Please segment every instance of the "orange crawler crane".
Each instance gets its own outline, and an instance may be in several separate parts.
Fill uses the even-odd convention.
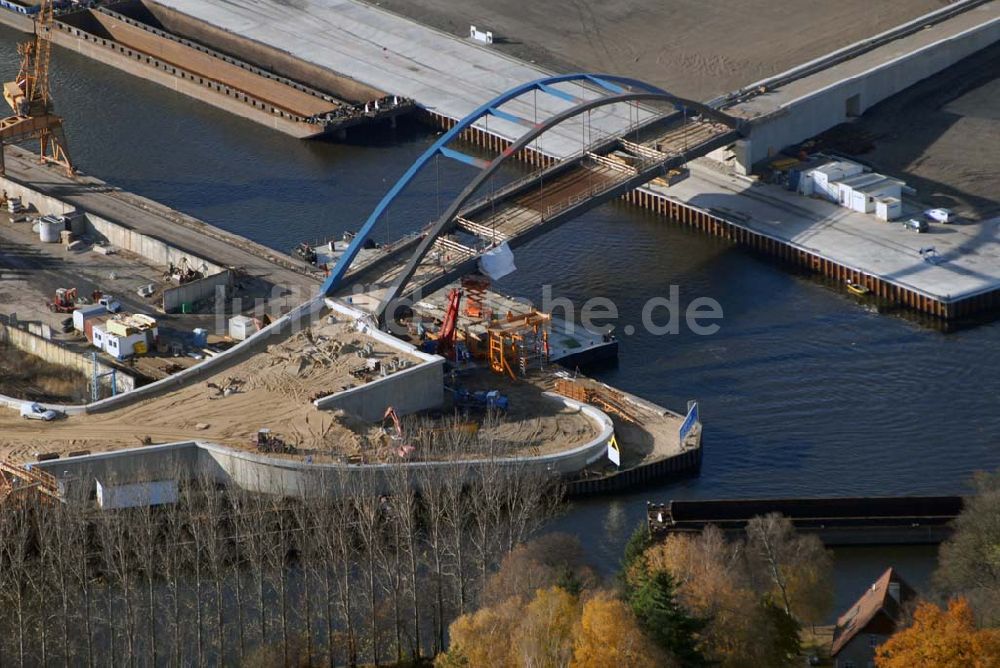
[[[533,311],[525,315],[517,316],[510,315],[506,321],[497,323],[489,328],[489,360],[491,369],[498,374],[507,374],[514,380],[519,376],[526,376],[530,370],[543,367],[548,361],[550,351],[549,344],[550,315]]]

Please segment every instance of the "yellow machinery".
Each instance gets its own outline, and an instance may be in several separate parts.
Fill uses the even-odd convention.
[[[512,379],[527,375],[530,369],[541,368],[548,362],[550,319],[549,315],[534,311],[526,315],[510,317],[505,321],[496,323],[489,328],[489,360],[491,369],[496,373],[509,375]]]
[[[51,52],[50,32],[53,28],[54,17],[53,0],[43,0],[36,18],[34,40],[18,44],[17,48],[21,61],[19,72],[15,81],[3,83],[3,95],[13,112],[12,116],[0,120],[0,174],[4,174],[3,145],[22,142],[31,139],[38,139],[40,144],[40,158],[42,162],[50,162],[62,165],[70,175],[73,171],[67,148],[61,118],[53,114],[52,104],[49,91],[49,71]]]

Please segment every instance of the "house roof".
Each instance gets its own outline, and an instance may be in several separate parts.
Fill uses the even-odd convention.
[[[837,619],[831,653],[834,657],[880,613],[884,613],[894,622],[900,618],[904,603],[915,595],[915,591],[890,567],[883,573],[847,611]],[[899,585],[899,601],[890,595],[891,582]]]

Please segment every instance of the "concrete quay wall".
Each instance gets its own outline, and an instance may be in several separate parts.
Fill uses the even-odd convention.
[[[174,479],[180,482],[202,478],[257,493],[289,496],[350,494],[363,490],[376,493],[390,493],[399,465],[373,464],[307,463],[297,459],[283,459],[196,441],[186,441],[33,463],[29,466],[50,472],[63,482],[68,500],[87,500],[93,491],[96,479],[117,484],[153,480]],[[538,456],[503,459],[475,459],[441,462],[412,462],[404,465],[411,484],[417,487],[445,479],[473,480],[481,471],[498,466],[510,467],[558,478],[570,476],[606,455],[608,442],[613,434],[613,423],[606,414],[594,407],[549,393],[548,398],[580,411],[592,419],[599,433],[583,444],[562,452]]]

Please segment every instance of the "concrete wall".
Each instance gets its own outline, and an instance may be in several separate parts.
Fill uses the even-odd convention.
[[[209,276],[223,271],[227,268],[185,250],[180,249],[152,236],[140,233],[124,225],[90,213],[84,214],[87,225],[87,233],[95,240],[101,240],[120,249],[128,251],[141,257],[154,266],[166,267],[172,264],[180,266],[185,263]]]
[[[315,407],[325,410],[342,409],[369,422],[376,422],[382,418],[388,406],[392,406],[400,416],[439,407],[443,404],[443,368],[445,359],[422,363],[365,384],[313,401]]]
[[[89,380],[93,372],[93,361],[90,355],[78,353],[54,342],[32,334],[27,331],[0,322],[0,340],[20,350],[37,356],[48,362],[81,371]],[[135,388],[135,378],[118,369],[116,374],[115,383],[117,393],[128,392]],[[113,368],[99,360],[97,363],[98,373],[110,372]],[[106,387],[110,387],[110,377],[103,377],[100,382]]]
[[[849,119],[847,111],[848,100],[857,95],[856,113],[861,113],[883,100],[979,51],[1000,39],[1000,20],[994,20],[955,36],[903,55],[861,75],[841,81],[783,105],[776,113],[753,121],[750,138],[737,143],[735,151],[737,162],[748,171],[752,165],[769,157],[787,146],[801,142]]]
[[[54,475],[64,483],[68,498],[90,498],[97,478],[117,485],[143,480],[190,479],[201,477],[255,492],[290,496],[350,493],[364,483],[367,489],[383,493],[391,492],[389,475],[398,469],[392,465],[311,464],[297,459],[281,459],[207,443],[188,441],[180,443],[142,447],[31,464]],[[579,410],[592,419],[599,432],[594,438],[570,450],[541,456],[506,459],[476,459],[442,462],[413,462],[405,465],[413,485],[446,477],[468,480],[484,467],[505,466],[527,469],[554,477],[570,476],[606,455],[607,444],[613,433],[613,423],[608,416],[596,408],[551,393],[546,395],[549,399]]]
[[[217,285],[224,287],[228,293],[234,281],[234,271],[227,269],[221,272],[175,287],[164,289],[162,295],[162,305],[165,313],[175,313],[180,312],[182,303],[192,304],[203,300],[215,297]]]

